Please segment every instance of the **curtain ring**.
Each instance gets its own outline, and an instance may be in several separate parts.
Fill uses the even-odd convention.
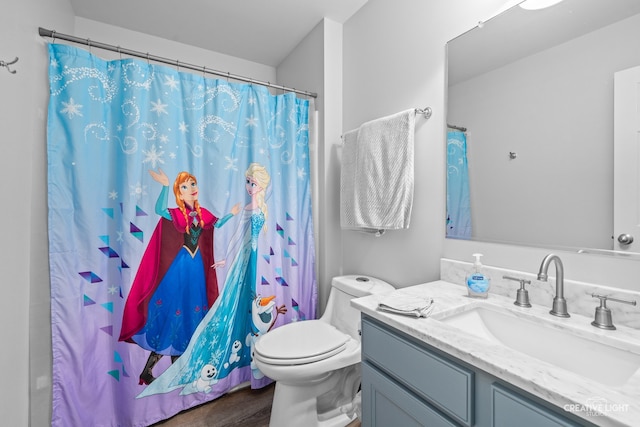
[[[150,61],[149,56],[150,58],[149,52],[147,52],[146,57],[148,65],[150,65]]]
[[[90,38],[87,38],[87,44],[89,48],[89,52],[92,53],[92,49],[91,40]]]
[[[55,44],[56,32],[56,30],[53,30],[52,33],[52,43]]]
[[[202,70],[203,76],[203,78],[206,78],[206,66],[203,66]]]
[[[176,65],[178,73],[180,70],[179,60],[176,60]]]
[[[118,44],[117,48],[117,52],[119,53],[120,60],[122,60],[122,57],[121,48]]]
[[[230,72],[227,72],[227,83],[230,83],[229,78],[230,80]]]

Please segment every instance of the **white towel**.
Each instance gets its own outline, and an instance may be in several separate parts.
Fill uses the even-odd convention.
[[[377,305],[379,310],[412,317],[428,317],[432,312],[434,308],[434,300],[430,297],[418,297],[410,295],[406,295],[397,293],[393,293],[385,297],[384,301],[381,302]]]
[[[384,230],[404,229],[409,228],[413,201],[414,181],[414,156],[415,110],[411,109],[396,114],[365,123],[355,130],[343,134],[342,166],[341,173],[341,198],[340,215],[341,227],[347,229]]]

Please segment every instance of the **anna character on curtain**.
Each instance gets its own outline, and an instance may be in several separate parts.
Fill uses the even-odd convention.
[[[216,271],[210,267],[214,260],[213,247],[213,229],[221,227],[227,220],[240,211],[239,204],[235,205],[229,214],[220,219],[199,204],[197,178],[187,172],[179,172],[172,188],[178,208],[168,208],[169,178],[160,168],[157,172],[149,171],[153,179],[163,186],[155,206],[156,213],[161,217],[142,258],[125,305],[119,341],[134,342],[151,353],[139,377],[139,384],[151,384],[155,379],[152,370],[163,355],[171,356],[173,362],[184,352],[194,331],[218,296]]]
[[[261,231],[266,231],[268,214],[268,209],[265,199],[265,193],[270,181],[270,176],[265,167],[257,163],[252,163],[245,173],[245,186],[251,200],[243,209],[237,228],[229,244],[226,260],[215,263],[212,267],[221,268],[225,265],[230,265],[221,294],[194,333],[188,347],[182,356],[137,397],[160,393],[166,393],[179,388],[183,388],[181,395],[199,392],[209,393],[213,385],[230,374],[234,369],[249,366],[251,361],[251,346],[256,329],[251,316],[252,302],[256,297],[255,292],[257,275],[258,241]],[[244,382],[250,379],[250,369],[239,374]],[[275,315],[286,312],[285,307],[274,307]]]

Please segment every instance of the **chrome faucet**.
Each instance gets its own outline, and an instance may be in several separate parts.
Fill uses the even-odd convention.
[[[550,314],[560,317],[570,317],[567,311],[567,305],[566,300],[564,297],[564,268],[561,260],[556,254],[548,254],[542,261],[538,275],[538,280],[547,282],[548,278],[547,272],[550,262],[555,261],[556,275],[556,294],[553,300],[552,311],[551,309]]]
[[[611,311],[606,305],[607,300],[616,302],[623,303],[635,306],[638,303],[634,300],[625,300],[614,298],[609,296],[592,293],[592,297],[599,298],[600,302],[600,306],[595,308],[595,319],[590,324],[594,326],[603,329],[611,330],[615,330],[616,328],[613,324]]]

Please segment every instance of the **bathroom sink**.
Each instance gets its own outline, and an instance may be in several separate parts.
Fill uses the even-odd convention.
[[[471,306],[467,310],[453,314],[439,316],[437,320],[458,328],[486,341],[502,345],[529,356],[610,386],[622,386],[640,367],[640,354],[617,348],[597,340],[599,335],[594,334],[593,339],[580,336],[570,329],[560,327],[551,323],[544,322],[532,315],[516,314],[506,309],[489,306]]]

